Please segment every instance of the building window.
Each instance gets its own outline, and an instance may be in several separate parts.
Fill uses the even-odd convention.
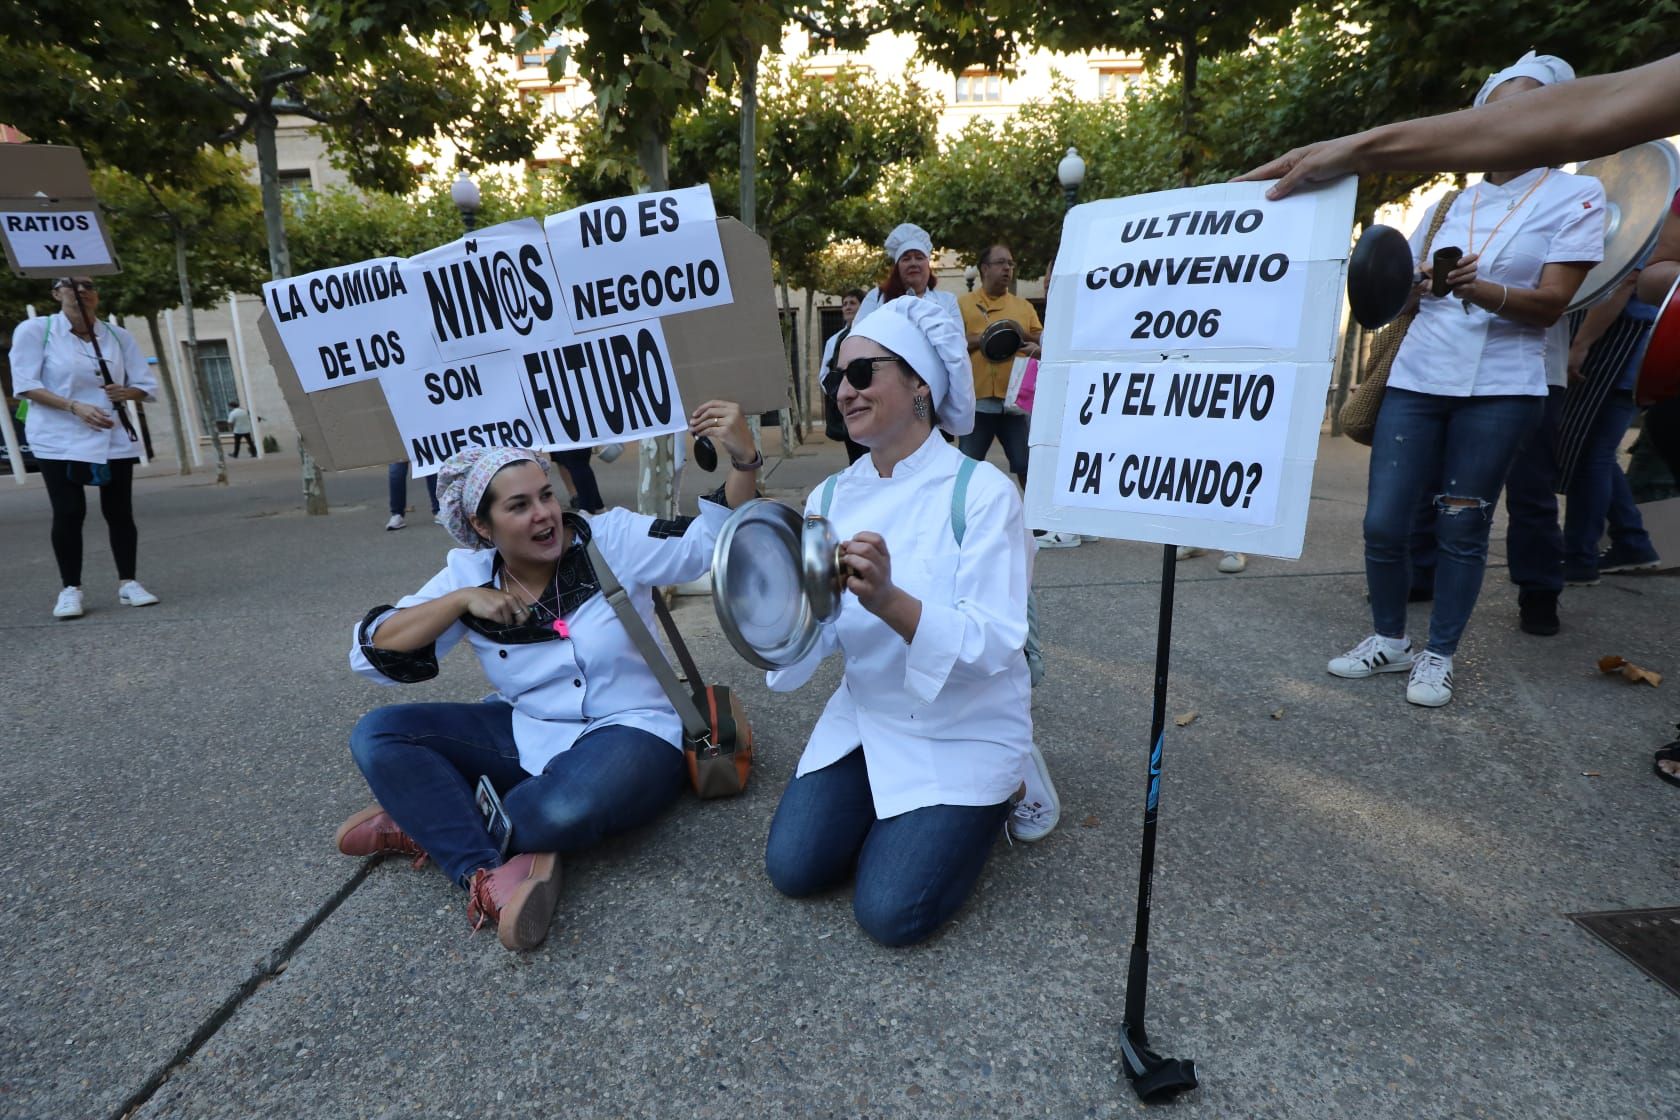
[[[296,207],[308,203],[314,192],[312,173],[308,169],[301,170],[282,170],[277,173],[279,188],[283,199],[289,201]]]
[[[1099,98],[1123,98],[1128,90],[1136,86],[1141,78],[1141,69],[1134,67],[1102,67],[1097,72],[1097,92]]]
[[[961,74],[956,78],[955,101],[959,103],[984,102],[1001,102],[1001,75],[995,73],[979,72]]]
[[[207,403],[212,415],[205,418],[205,430],[211,430],[225,420],[229,402],[240,399],[236,377],[227,341],[200,339],[197,346],[205,391],[208,395]]]

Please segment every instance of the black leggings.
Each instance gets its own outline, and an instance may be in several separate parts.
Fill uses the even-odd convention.
[[[84,484],[70,480],[70,470],[79,464],[57,460],[39,460],[40,472],[48,494],[53,514],[51,540],[63,585],[80,587],[82,580],[82,530],[87,511]],[[107,524],[111,546],[120,582],[135,579],[138,535],[132,512],[132,482],[135,459],[109,461],[110,480],[99,488],[101,512]]]

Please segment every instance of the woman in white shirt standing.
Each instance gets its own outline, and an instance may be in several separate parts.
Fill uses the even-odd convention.
[[[854,914],[867,933],[886,945],[909,945],[928,938],[963,904],[977,880],[1024,777],[1032,742],[1029,673],[1024,654],[1032,546],[1014,484],[994,466],[966,458],[933,430],[937,424],[959,437],[973,426],[974,398],[962,328],[940,308],[925,301],[898,300],[855,323],[838,356],[846,376],[837,396],[850,433],[871,452],[818,489],[807,502],[807,514],[826,512],[842,545],[847,577],[842,607],[804,662],[768,675],[771,689],[788,691],[807,682],[822,659],[837,649],[844,653],[844,681],[827,703],[774,817],[767,844],[766,872],[780,892],[798,898],[834,888],[855,875]]]
[[[956,295],[938,290],[937,281],[932,272],[931,257],[933,249],[930,235],[920,227],[910,223],[903,223],[893,229],[885,243],[886,252],[893,265],[887,279],[879,286],[866,293],[857,312],[857,319],[861,320],[880,307],[902,297],[930,301],[948,314],[960,330],[962,319]]]
[[[1539,167],[1524,172],[1492,174],[1456,197],[1431,248],[1462,247],[1464,254],[1447,277],[1449,296],[1431,296],[1427,279],[1415,294],[1419,309],[1395,357],[1377,421],[1371,455],[1364,533],[1366,569],[1374,633],[1327,666],[1330,673],[1350,679],[1409,669],[1407,700],[1420,706],[1441,707],[1453,697],[1453,655],[1480,593],[1494,504],[1526,434],[1540,421],[1547,396],[1546,337],[1603,251],[1605,194],[1597,179]],[[1437,562],[1428,644],[1420,653],[1406,635],[1406,607],[1410,581],[1408,540],[1415,511],[1435,483]],[[1501,100],[1574,75],[1565,62],[1531,55],[1490,79],[1476,102]],[[1435,210],[1431,206],[1411,240],[1417,256]],[[1419,262],[1427,277],[1432,262]]]
[[[136,580],[138,534],[132,511],[132,473],[139,456],[138,436],[122,407],[123,402],[152,402],[157,382],[129,331],[97,319],[98,294],[94,279],[85,276],[55,280],[51,290],[61,309],[57,314],[27,320],[14,330],[10,359],[15,396],[29,400],[25,438],[38,461],[53,513],[51,541],[62,584],[52,615],[63,620],[83,615],[82,530],[86,515],[85,485],[97,486],[119,580],[118,603],[143,607],[159,601]]]
[[[485,702],[404,704],[379,708],[362,719],[351,734],[351,751],[378,802],[346,820],[336,835],[339,850],[354,857],[396,852],[431,859],[468,895],[468,915],[475,928],[493,922],[508,949],[528,949],[543,941],[554,910],[560,879],[559,855],[589,848],[608,835],[643,825],[662,813],[687,782],[680,720],[604,594],[587,549],[593,541],[650,629],[653,588],[695,580],[709,570],[713,546],[730,507],[754,497],[759,465],[745,420],[736,404],[711,400],[691,413],[690,429],[719,441],[735,465],[724,486],[700,501],[700,517],[668,521],[614,508],[592,517],[563,511],[546,471],[546,455],[520,448],[472,448],[449,458],[440,475],[440,513],[458,543],[442,571],[395,607],[376,607],[355,627],[349,661],[356,672],[387,685],[435,678],[442,655],[464,638],[496,693]],[[486,777],[501,797],[512,828],[503,851],[475,806],[475,784]]]

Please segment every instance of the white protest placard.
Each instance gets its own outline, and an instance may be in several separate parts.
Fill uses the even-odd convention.
[[[458,360],[435,369],[383,375],[379,380],[415,474],[436,473],[445,457],[468,446],[503,445],[559,450],[644,438],[687,430],[687,419],[660,323],[653,321],[578,337],[560,327],[535,344]]]
[[[415,271],[405,259],[384,257],[265,283],[262,295],[305,391],[315,392],[354,382],[373,380],[383,373],[425,368],[436,364],[439,356],[425,317],[426,307],[414,283]]]
[[[1296,558],[1303,545],[1311,482],[1342,301],[1356,184],[1350,179],[1274,203],[1263,198],[1267,184],[1220,184],[1086,204],[1069,211],[1049,293],[1044,346],[1031,428],[1026,517],[1031,527]]]
[[[90,267],[114,265],[114,261],[100,228],[96,211],[26,212],[0,211],[0,228],[11,250],[12,257],[20,268],[62,267],[68,275]]]
[[[526,345],[556,332],[567,333],[557,305],[559,287],[553,260],[541,223],[532,217],[491,226],[409,259],[410,267],[418,275],[416,285],[425,308],[425,319],[442,359],[447,362]]]
[[[580,333],[730,303],[734,301],[716,223],[716,212],[709,186],[698,186],[679,190],[635,196],[586,205],[546,218],[544,224],[564,285],[562,305],[574,331]]]
[[[1266,525],[1275,517],[1280,481],[1274,466],[1284,460],[1298,366],[1282,363],[1247,367],[1178,363],[1133,368],[1102,363],[1080,363],[1070,366],[1057,467],[1061,503],[1068,506],[1178,516],[1202,516],[1215,510],[1227,520]]]

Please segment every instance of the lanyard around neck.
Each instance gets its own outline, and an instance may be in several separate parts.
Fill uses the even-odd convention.
[[[1471,253],[1479,257],[1491,243],[1505,222],[1520,209],[1547,179],[1552,170],[1548,167],[1541,176],[1515,203],[1509,207],[1504,217],[1497,223],[1479,249],[1475,245],[1475,217],[1480,195],[1480,183],[1472,199],[1472,204],[1467,235],[1467,240]]]

